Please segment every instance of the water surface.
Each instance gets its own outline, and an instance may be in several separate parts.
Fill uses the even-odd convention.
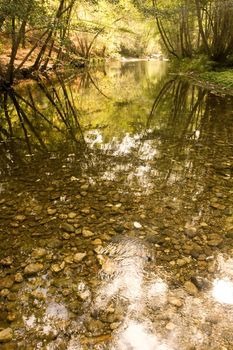
[[[233,218],[232,199],[233,99],[198,87],[169,74],[166,62],[146,62],[112,63],[95,70],[53,78],[42,79],[38,82],[21,84],[1,96],[0,157],[0,265],[0,342],[2,329],[11,329],[13,334],[5,344],[1,344],[3,349],[42,349],[183,350],[232,349],[233,293]]]

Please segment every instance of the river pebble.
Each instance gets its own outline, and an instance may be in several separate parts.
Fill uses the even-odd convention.
[[[187,291],[190,295],[197,296],[198,294],[198,290],[196,286],[190,281],[186,281],[184,284],[184,288],[186,292]]]
[[[61,229],[68,233],[72,233],[76,231],[75,230],[74,226],[68,223],[62,223],[60,227],[61,227]]]
[[[13,286],[14,282],[14,280],[13,276],[5,276],[7,277],[0,278],[0,290],[5,289],[9,289]]]
[[[82,233],[83,237],[87,237],[86,238],[94,236],[94,233],[88,229],[87,228],[83,228],[82,231]]]
[[[31,256],[36,259],[39,259],[45,256],[47,252],[46,249],[42,248],[37,248],[33,250]]]
[[[181,299],[171,296],[168,298],[168,303],[172,305],[177,307],[178,308],[182,307],[183,303],[183,301]]]
[[[13,261],[13,258],[9,256],[0,260],[0,265],[4,266],[8,266],[12,265]]]
[[[55,208],[47,208],[47,211],[48,215],[52,215],[51,216],[56,214],[57,213],[57,209]]]
[[[0,343],[3,343],[11,341],[13,337],[13,330],[10,328],[5,328],[7,329],[2,329],[4,330],[0,331]]]
[[[44,265],[40,263],[31,263],[27,265],[24,270],[24,274],[27,275],[32,275],[37,273],[43,270],[44,269]]]
[[[76,253],[73,257],[73,261],[77,263],[80,262],[86,257],[87,253],[85,252],[83,253]]]

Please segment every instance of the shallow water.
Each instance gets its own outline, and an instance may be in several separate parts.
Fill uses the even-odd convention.
[[[233,211],[232,207],[233,115],[233,99],[200,88],[169,74],[167,62],[145,62],[113,63],[95,70],[32,83],[25,83],[1,97],[0,170],[0,344],[0,349],[42,349],[181,350],[233,349]],[[8,337],[4,336],[1,330],[7,329]]]

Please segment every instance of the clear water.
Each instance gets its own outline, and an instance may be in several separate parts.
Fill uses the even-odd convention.
[[[0,160],[0,308],[0,330],[9,327],[14,331],[13,340],[1,345],[5,349],[119,349],[123,350],[182,349],[232,349],[233,293],[233,217],[232,200],[233,98],[200,88],[169,74],[167,62],[144,62],[112,63],[93,71],[42,80],[38,83],[24,83],[1,97]],[[135,251],[135,255],[126,256],[120,244],[113,254],[98,254],[101,245],[108,252],[109,243],[115,235],[138,238],[147,244],[156,259],[145,263],[140,246],[132,242],[130,252]],[[24,268],[31,264],[36,271],[29,273]],[[109,279],[101,279],[101,272],[109,274]]]

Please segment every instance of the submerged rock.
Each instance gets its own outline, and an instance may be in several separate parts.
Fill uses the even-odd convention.
[[[0,278],[0,290],[5,289],[9,289],[13,286],[14,282],[12,277],[10,276],[5,276],[7,277]]]
[[[16,217],[15,215],[15,220],[19,222],[24,222],[26,220],[26,216],[24,215],[17,215]]]
[[[73,212],[69,212],[68,215],[69,220],[70,219],[74,219],[77,215],[77,213]]]
[[[198,294],[198,290],[196,286],[190,281],[186,281],[184,284],[184,288],[188,294],[195,296]]]
[[[0,343],[3,343],[11,341],[13,337],[13,330],[10,328],[5,328],[7,329],[2,329],[4,330],[0,331]]]
[[[53,208],[47,208],[47,211],[48,215],[53,215],[57,213],[57,209]]]
[[[36,259],[40,259],[41,257],[45,256],[47,252],[46,253],[46,249],[42,248],[38,248],[34,249],[32,253],[32,257]]]
[[[138,222],[135,221],[133,224],[136,229],[138,229],[142,228],[142,225]]]
[[[17,274],[16,272],[15,278],[15,282],[20,283],[23,281],[23,276],[19,271]]]
[[[44,269],[44,265],[40,263],[32,263],[28,265],[27,265],[24,270],[24,274],[27,275],[32,275],[37,273],[43,270]]]
[[[0,264],[3,266],[8,266],[12,265],[13,261],[13,258],[8,256],[8,257],[1,259]]]
[[[94,236],[94,233],[91,231],[85,228],[83,228],[82,233],[83,237],[87,237],[86,238]]]
[[[64,262],[60,264],[57,263],[53,264],[52,263],[51,270],[52,271],[54,272],[57,273],[63,270],[65,266],[65,262]]]
[[[72,233],[76,230],[75,229],[74,226],[68,223],[62,223],[61,226],[61,230],[62,228],[65,232]]]
[[[208,245],[210,246],[214,246],[212,247],[219,246],[223,241],[223,239],[220,235],[216,234],[210,234],[208,237]]]
[[[177,307],[178,308],[182,307],[183,303],[184,302],[180,299],[176,297],[172,296],[168,298],[168,300],[169,304],[170,304]]]
[[[187,236],[191,238],[195,237],[197,234],[197,229],[191,225],[187,223],[186,223],[184,231]]]
[[[85,252],[83,253],[76,253],[73,258],[74,262],[76,262],[76,263],[81,261],[85,258],[83,257],[86,257],[87,253]]]

